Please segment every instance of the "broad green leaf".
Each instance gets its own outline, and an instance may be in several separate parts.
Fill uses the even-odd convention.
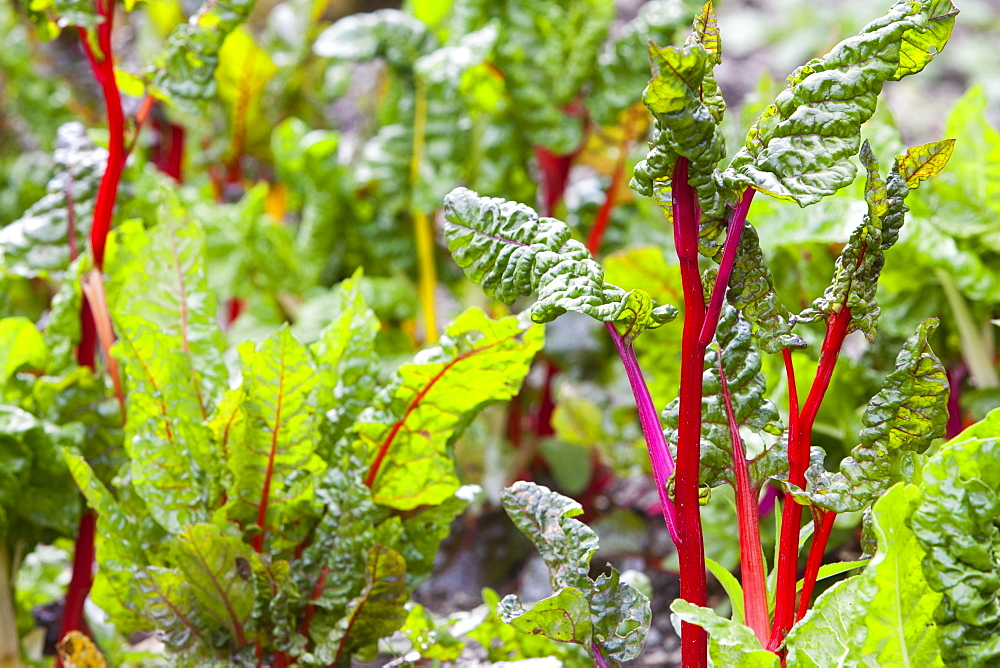
[[[542,635],[556,641],[580,644],[586,646],[590,645],[593,629],[590,616],[590,607],[584,593],[572,587],[566,587],[555,594],[538,602],[529,610],[524,609],[515,596],[511,595],[504,598],[500,603],[500,619],[524,634]]]
[[[907,521],[919,490],[912,486],[897,485],[882,497],[874,507],[874,522],[879,549],[862,574],[839,583],[822,595],[813,608],[792,630],[787,639],[789,665],[822,666],[943,666],[935,636],[934,614],[941,596],[932,591],[920,573],[919,564],[925,555]]]
[[[806,473],[808,493],[793,491],[793,495],[838,513],[862,510],[897,482],[912,480],[920,468],[918,457],[934,439],[943,436],[948,416],[949,385],[944,367],[931,348],[929,341],[937,327],[937,319],[930,319],[919,326],[916,333],[908,339],[896,360],[896,369],[886,377],[882,390],[871,399],[863,417],[864,428],[860,435],[861,442],[841,464],[839,473],[832,474],[825,471],[820,457],[816,457]]]
[[[188,584],[202,614],[228,630],[234,640],[242,636],[253,605],[252,583],[241,575],[240,560],[250,565],[256,556],[240,536],[226,535],[218,526],[211,524],[194,524],[186,527],[178,537],[174,551],[177,566]]]
[[[316,401],[319,410],[326,415],[323,425],[328,440],[332,443],[345,436],[360,414],[371,402],[375,394],[378,359],[374,349],[376,336],[381,324],[363,299],[360,269],[354,277],[341,283],[336,290],[336,309],[329,324],[321,332],[319,340],[310,347],[315,358],[320,379],[316,386]]]
[[[782,430],[777,409],[766,397],[766,383],[761,371],[761,356],[755,344],[750,323],[731,306],[724,304],[715,340],[706,353],[703,378],[700,481],[713,487],[726,482],[735,487],[733,468],[734,452],[727,408],[727,394],[737,426],[746,432],[780,435]],[[756,487],[765,480],[780,473],[783,467],[783,447],[769,449],[751,461],[751,486]],[[675,399],[663,410],[664,433],[669,443],[675,450],[679,420],[679,400]],[[724,375],[726,392],[722,389]],[[741,449],[745,454],[748,450],[744,445]]]
[[[741,623],[720,617],[711,609],[694,605],[678,597],[671,603],[671,610],[683,621],[703,627],[710,634],[709,655],[716,666],[732,666],[738,668],[776,668],[780,663],[777,655],[762,648],[760,642],[750,628]]]
[[[233,475],[227,491],[227,516],[245,527],[255,526],[254,544],[258,549],[268,544],[273,551],[291,549],[309,533],[312,512],[314,476],[322,467],[322,461],[314,454],[317,428],[315,410],[309,403],[316,380],[316,373],[306,348],[293,338],[287,327],[283,327],[257,348],[250,341],[240,345],[239,352],[243,367],[243,411],[247,422],[243,440],[231,444],[226,465]]]
[[[159,620],[155,611],[156,599],[144,599],[143,586],[149,577],[146,573],[147,560],[141,544],[143,533],[136,531],[135,525],[83,457],[69,450],[63,450],[64,457],[76,484],[83,493],[90,507],[96,511],[99,540],[97,544],[97,561],[99,565],[91,596],[94,602],[109,614],[113,615],[119,628],[123,631],[149,630]],[[167,632],[172,628],[183,629],[183,623],[174,616],[158,626]],[[183,641],[177,635],[175,646],[184,646],[194,642],[196,635],[189,626]],[[168,605],[161,610],[161,614],[172,614]]]
[[[87,247],[95,198],[107,162],[107,151],[95,145],[86,134],[85,127],[79,121],[65,124],[59,128],[54,156],[56,173],[46,186],[46,195],[26,210],[20,218],[0,229],[0,266],[6,271],[26,278],[59,276],[69,267],[73,246],[82,255]],[[70,239],[70,229],[75,230],[74,238]]]
[[[933,189],[940,194],[945,202],[954,202],[965,208],[970,207],[984,215],[993,215],[1000,210],[1000,134],[991,124],[986,114],[987,102],[985,92],[980,85],[968,90],[957,102],[949,115],[945,129],[946,135],[961,138],[955,145],[954,154],[955,158],[950,169],[933,182]]]
[[[157,93],[184,110],[195,113],[217,93],[215,73],[219,60],[221,47],[227,36],[248,17],[257,0],[207,0],[188,21],[175,28],[168,38],[163,53],[157,57],[157,68],[153,75],[152,83]]]
[[[726,172],[727,177],[746,183],[775,197],[794,201],[803,206],[814,203],[851,183],[856,170],[850,159],[860,147],[860,127],[875,111],[876,101],[884,83],[919,71],[947,42],[955,9],[949,0],[921,2],[899,0],[885,16],[870,23],[858,36],[844,40],[823,57],[811,61],[789,75],[789,86],[763,113],[748,133],[745,146],[737,153]]]
[[[537,293],[539,297],[529,310],[534,322],[548,322],[568,311],[581,312],[603,322],[614,322],[624,336],[633,340],[644,329],[663,325],[676,315],[676,309],[668,305],[658,305],[642,290],[627,291],[603,281],[603,270],[581,243],[570,238],[569,227],[554,218],[540,218],[527,206],[494,198],[484,198],[464,188],[457,188],[445,200],[445,237],[456,261],[470,279],[480,284],[487,293],[510,305],[519,296]]]
[[[448,326],[438,345],[419,354],[414,363],[401,366],[390,386],[384,389],[358,420],[356,428],[369,470],[366,480],[377,503],[407,511],[425,504],[436,505],[454,494],[460,486],[447,448],[472,415],[486,404],[511,398],[519,389],[531,360],[542,344],[543,331],[512,317],[493,322],[480,309],[470,309]]]
[[[212,488],[210,474],[218,465],[208,430],[204,426],[197,392],[191,383],[177,382],[181,378],[190,378],[190,362],[175,348],[176,339],[162,335],[154,324],[138,316],[121,315],[116,318],[119,338],[111,352],[121,365],[125,381],[127,418],[124,430],[125,451],[132,461],[132,484],[146,503],[152,516],[169,532],[178,533],[185,524],[207,521]]]
[[[997,555],[1000,551],[1000,531],[996,523],[1000,506],[1000,411],[994,410],[982,421],[972,426],[940,449],[923,467],[921,495],[909,523],[925,553],[923,559],[923,574],[931,588],[944,596],[937,610],[938,637],[944,662],[959,665],[990,665],[1000,658],[1000,578],[996,566]]]
[[[435,565],[435,560],[440,544],[451,532],[453,522],[469,505],[480,491],[478,487],[473,485],[464,485],[439,504],[423,508],[404,518],[401,523],[401,533],[397,542],[394,546],[407,561],[407,576],[409,587],[415,588],[429,577]]]
[[[50,352],[50,357],[46,369],[49,374],[61,374],[76,366],[75,349],[81,337],[81,323],[80,314],[82,306],[82,293],[79,277],[79,269],[86,264],[82,257],[69,267],[68,274],[77,280],[65,280],[51,300],[49,313],[42,336]]]
[[[185,575],[177,570],[158,566],[147,566],[136,570],[127,586],[141,597],[144,615],[162,636],[164,644],[172,652],[192,658],[202,655],[207,628],[210,623],[202,614],[193,587]],[[221,631],[217,626],[214,631]]]
[[[326,663],[342,661],[355,651],[391,634],[402,625],[406,617],[405,603],[407,599],[406,578],[406,562],[395,550],[382,546],[374,546],[367,554],[365,577],[366,584],[362,592],[349,603],[347,613],[330,634],[317,648],[315,656]]]

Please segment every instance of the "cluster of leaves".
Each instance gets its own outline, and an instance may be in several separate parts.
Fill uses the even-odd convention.
[[[358,278],[338,287],[338,306],[317,342],[306,347],[284,327],[259,344],[241,343],[232,378],[223,359],[224,343],[205,271],[203,232],[165,189],[159,221],[147,231],[139,221],[124,224],[113,233],[109,256],[108,295],[119,340],[111,352],[121,366],[126,386],[125,450],[129,461],[109,490],[79,454],[67,454],[74,476],[98,515],[101,534],[94,598],[124,630],[155,629],[182,661],[211,657],[252,665],[258,650],[285,655],[307,665],[341,664],[403,625],[409,591],[429,574],[437,547],[455,515],[472,499],[456,478],[446,450],[467,417],[485,404],[512,397],[542,341],[541,331],[511,318],[493,321],[475,309],[456,319],[440,342],[397,370],[387,384],[379,381],[373,343],[379,324],[361,296]]]

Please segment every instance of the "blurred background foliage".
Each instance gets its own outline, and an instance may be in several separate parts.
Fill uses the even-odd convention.
[[[338,284],[363,267],[363,296],[383,323],[377,344],[385,371],[437,337],[442,323],[472,304],[499,315],[507,309],[472,290],[449,258],[435,229],[441,198],[456,185],[525,203],[567,221],[603,262],[612,283],[643,288],[661,302],[679,304],[679,278],[670,258],[671,237],[659,210],[625,186],[635,163],[645,156],[648,114],[638,101],[648,74],[646,39],[672,44],[686,31],[697,4],[678,0],[561,1],[411,0],[400,3],[357,0],[221,0],[212,31],[187,22],[200,8],[189,0],[125,2],[113,37],[126,116],[138,111],[147,95],[156,100],[127,167],[114,221],[141,220],[150,226],[162,216],[157,193],[168,187],[206,233],[210,280],[230,342],[262,340],[285,322],[302,342],[314,341],[330,316]],[[1000,299],[1000,1],[965,0],[949,47],[924,74],[888,86],[879,111],[864,131],[879,158],[886,161],[906,146],[955,136],[958,146],[946,172],[910,198],[911,211],[898,246],[889,253],[881,287],[882,327],[875,342],[851,338],[817,422],[816,442],[838,460],[855,445],[862,412],[917,323],[934,314],[944,321],[933,343],[955,386],[952,431],[1000,403],[995,326]],[[486,492],[458,526],[423,597],[444,613],[479,604],[480,586],[510,587],[527,559],[528,547],[492,525],[501,488],[515,479],[528,477],[580,498],[607,554],[629,567],[664,574],[657,596],[667,597],[673,567],[629,390],[603,331],[588,320],[567,317],[547,327],[546,344],[521,394],[509,405],[490,407],[470,424],[453,449],[463,481],[480,484]],[[58,315],[59,286],[76,271],[65,248],[71,237],[83,245],[106,137],[103,102],[81,53],[77,34],[50,23],[51,10],[70,11],[70,0],[13,0],[0,5],[0,317],[24,316],[43,326]],[[729,153],[793,68],[857,31],[874,12],[871,1],[723,0],[716,2],[723,42],[723,63],[717,71],[728,104]],[[865,209],[861,182],[807,210],[758,196],[750,213],[786,304],[805,308],[829,282],[834,260]],[[56,545],[27,561],[18,583],[19,625],[27,633],[59,590],[67,522],[31,536],[30,542]],[[676,397],[680,325],[674,324],[644,335],[639,353],[658,406]],[[709,555],[729,568],[738,562],[730,499],[719,493],[705,512]],[[796,355],[797,376],[805,386],[815,369],[820,330],[803,329],[813,355]],[[774,404],[787,405],[779,357],[764,359]],[[838,523],[844,553],[856,548],[856,517]]]

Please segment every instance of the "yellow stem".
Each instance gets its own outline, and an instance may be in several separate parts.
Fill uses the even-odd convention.
[[[434,342],[438,336],[434,298],[436,283],[436,269],[434,259],[434,246],[432,218],[417,209],[412,203],[411,194],[411,207],[413,211],[414,228],[419,272],[418,292],[423,312],[426,344]],[[411,193],[415,191],[419,182],[419,170],[424,148],[427,107],[426,86],[422,78],[418,75],[415,81],[415,109],[413,149],[410,166],[410,177]]]

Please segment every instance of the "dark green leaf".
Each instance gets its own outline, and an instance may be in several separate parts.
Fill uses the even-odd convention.
[[[737,427],[756,433],[780,434],[782,429],[776,407],[765,397],[766,383],[761,371],[761,355],[754,342],[750,323],[731,306],[725,304],[721,315],[715,341],[708,349],[705,359],[702,402],[702,447],[700,482],[714,487],[724,482],[735,486],[733,467],[733,446],[720,369],[720,357],[730,401]],[[783,456],[779,456],[779,448],[759,456],[751,463],[751,486],[756,486],[780,472]],[[679,400],[675,399],[663,411],[665,437],[672,448],[676,447]],[[740,450],[745,453],[747,449],[744,445]]]
[[[494,198],[485,198],[460,187],[446,197],[444,233],[454,258],[472,280],[480,284],[487,293],[510,305],[519,296],[537,293],[538,299],[529,310],[534,322],[548,322],[568,311],[581,312],[603,322],[614,322],[627,338],[634,339],[644,329],[659,326],[671,320],[677,312],[672,306],[656,304],[643,290],[626,291],[603,281],[603,270],[581,243],[570,238],[570,231],[564,223],[552,218],[540,218],[527,206]]]
[[[314,44],[313,49],[316,54],[322,57],[342,60],[365,61],[380,57],[384,59],[395,68],[409,70],[418,57],[430,52],[437,46],[437,40],[424,23],[398,10],[384,9],[373,12],[354,14],[338,21],[321,33]]]
[[[896,360],[896,369],[886,377],[882,390],[871,399],[863,417],[864,428],[860,435],[861,442],[841,464],[839,473],[827,473],[823,467],[821,451],[817,451],[806,474],[808,492],[801,496],[799,491],[792,494],[821,507],[840,513],[861,510],[870,504],[896,482],[912,480],[919,469],[918,455],[927,449],[933,439],[943,436],[948,414],[949,385],[944,367],[931,348],[929,341],[937,327],[937,319],[930,319],[919,326],[916,333],[908,339]]]
[[[794,201],[805,207],[853,182],[856,167],[849,160],[860,148],[860,126],[874,114],[877,98],[885,81],[895,80],[920,70],[947,43],[955,9],[949,0],[922,3],[899,0],[887,14],[865,27],[859,35],[841,42],[822,58],[812,60],[789,75],[789,87],[768,107],[750,130],[745,147],[738,152],[727,170],[727,177],[744,182],[775,197]]]

